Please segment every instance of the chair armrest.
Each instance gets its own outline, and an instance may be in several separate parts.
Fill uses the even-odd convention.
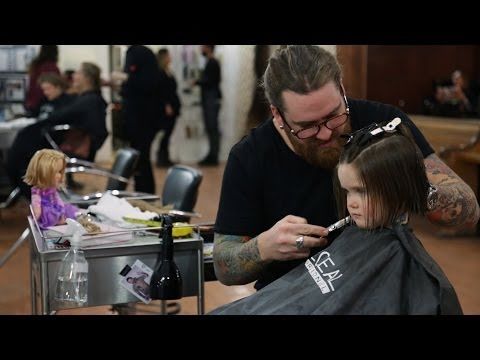
[[[0,209],[4,209],[8,207],[18,199],[21,195],[21,191],[19,186],[18,186],[13,189],[5,200],[6,201],[1,202],[0,205]]]
[[[114,190],[103,192],[99,192],[82,195],[75,194],[65,189],[61,189],[62,199],[72,204],[80,206],[82,205],[86,206],[89,205],[96,204],[99,200],[104,194],[109,193],[120,198],[142,200],[160,200],[160,197],[156,195],[147,193]]]
[[[61,151],[58,145],[53,139],[50,133],[52,131],[66,131],[71,129],[72,127],[68,124],[59,124],[47,129],[47,128],[42,129],[42,133],[52,147],[52,148],[56,150]]]
[[[121,198],[125,198],[127,200],[131,199],[140,200],[161,200],[160,196],[153,194],[141,192],[124,191],[123,189],[122,191],[116,190],[110,190],[112,191],[107,191],[109,192],[113,195]]]
[[[97,168],[92,168],[83,166],[80,166],[76,167],[68,167],[65,169],[65,173],[84,173],[102,176],[117,180],[128,184],[132,182],[127,178],[117,175],[110,173],[110,172],[103,169]]]
[[[67,161],[67,165],[75,165],[86,166],[88,167],[106,171],[108,172],[108,169],[105,169],[92,162],[76,158],[71,158],[67,156],[66,155]]]
[[[43,135],[52,148],[63,153],[59,146],[53,139],[50,133],[52,131],[65,131],[73,129],[71,125],[67,124],[59,124],[61,125],[56,125],[48,129],[43,129],[42,132]],[[70,157],[65,154],[66,159],[68,164],[75,164],[92,167],[92,168],[99,167],[94,163],[89,161],[83,160],[76,158]]]

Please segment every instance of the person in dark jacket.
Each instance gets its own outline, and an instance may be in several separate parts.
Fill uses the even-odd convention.
[[[45,73],[49,73],[60,74],[60,71],[57,65],[58,59],[58,49],[57,45],[41,45],[39,54],[31,63],[29,69],[29,80],[25,103],[25,107],[28,117],[37,117],[41,105],[45,98],[39,85],[38,80],[41,75]]]
[[[161,140],[157,153],[157,166],[166,167],[173,165],[169,157],[169,144],[171,135],[175,126],[176,120],[180,113],[181,104],[177,92],[177,82],[170,69],[171,57],[168,49],[163,48],[158,51],[157,56],[158,62],[160,67],[161,95],[165,102],[165,115],[159,127],[164,130],[164,134]]]
[[[128,48],[126,55],[124,70],[128,77],[122,84],[121,94],[123,99],[123,107],[125,122],[125,131],[126,139],[130,142],[130,146],[140,152],[139,158],[135,175],[135,190],[140,192],[155,193],[155,185],[150,158],[151,145],[164,115],[163,111],[164,107],[162,103],[160,89],[160,70],[155,55],[152,50],[142,45],[133,45]]]
[[[81,137],[88,145],[86,151],[82,153],[86,160],[93,161],[96,153],[109,134],[106,128],[106,110],[107,104],[100,93],[100,68],[93,63],[83,62],[74,75],[74,85],[79,94],[70,105],[57,109],[46,119],[26,127],[19,132],[8,152],[6,166],[12,185],[20,187],[24,196],[30,200],[30,187],[21,180],[24,175],[30,159],[36,151],[45,148],[52,148],[44,136],[44,132],[56,125],[63,124],[72,125],[75,129],[75,138]],[[57,141],[62,149],[72,145],[68,143],[69,133]],[[83,144],[76,145],[83,149]]]
[[[209,142],[209,152],[205,159],[204,158],[198,165],[217,165],[220,146],[220,134],[218,121],[218,117],[220,109],[220,103],[222,96],[220,88],[221,76],[221,70],[219,62],[214,56],[215,45],[202,45],[201,50],[203,56],[207,58],[207,62],[200,78],[193,83],[201,87],[201,99],[204,123]]]

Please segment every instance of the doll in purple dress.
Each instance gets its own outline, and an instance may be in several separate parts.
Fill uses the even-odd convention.
[[[30,161],[23,181],[32,186],[31,191],[31,203],[34,215],[40,227],[43,229],[56,225],[65,224],[67,218],[76,219],[76,213],[80,212],[76,206],[63,202],[58,193],[59,187],[63,184],[65,172],[66,162],[65,155],[58,151],[50,149],[43,149],[36,152]]]

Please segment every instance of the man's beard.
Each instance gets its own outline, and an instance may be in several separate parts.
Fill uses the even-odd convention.
[[[332,134],[332,144],[328,147],[319,147],[326,142],[319,140],[316,138],[308,139],[305,141],[299,141],[296,137],[295,139],[291,138],[293,146],[298,155],[310,164],[317,167],[328,170],[334,169],[338,162],[345,140],[340,137],[340,133],[336,134]],[[342,133],[347,133],[351,132],[351,128],[349,124],[346,124]]]
[[[314,166],[329,170],[333,169],[337,164],[339,160],[341,150],[341,146],[336,140],[331,147],[327,147],[323,148],[318,146],[322,143],[318,140],[314,140],[307,143],[302,144],[298,143],[293,144],[293,146],[298,155],[310,164]]]

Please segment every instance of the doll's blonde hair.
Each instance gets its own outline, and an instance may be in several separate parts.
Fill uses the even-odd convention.
[[[66,165],[66,159],[64,153],[51,149],[43,149],[36,152],[30,161],[23,181],[29,185],[41,188],[46,188],[55,186],[54,176],[58,169],[58,163],[60,160],[64,169]]]

